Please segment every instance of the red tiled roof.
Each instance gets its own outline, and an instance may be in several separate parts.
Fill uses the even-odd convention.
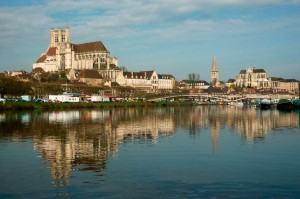
[[[98,51],[107,51],[106,47],[104,45],[101,41],[97,41],[97,42],[86,43],[80,44],[71,44],[73,50],[77,53],[87,52]]]
[[[56,54],[56,47],[50,47],[49,49],[48,47],[47,53],[42,55],[36,62],[37,63],[41,63],[45,61],[48,55],[49,56],[55,56]]]
[[[46,59],[46,55],[45,54],[41,56],[36,62],[37,63],[41,63],[45,61]]]
[[[50,47],[47,52],[46,54],[49,56],[55,56],[56,54],[56,47]]]

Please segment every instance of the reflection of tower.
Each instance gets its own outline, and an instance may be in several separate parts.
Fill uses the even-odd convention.
[[[211,85],[214,87],[216,87],[219,80],[218,79],[218,67],[216,61],[216,55],[214,55],[212,66],[211,75]]]
[[[220,121],[216,121],[212,124],[211,125],[211,133],[213,144],[213,152],[215,155],[218,151],[218,143],[219,135],[220,125]]]

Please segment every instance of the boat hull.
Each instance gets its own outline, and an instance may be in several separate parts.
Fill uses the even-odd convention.
[[[291,101],[287,100],[279,100],[278,104],[277,105],[277,109],[284,110],[289,110],[293,109],[293,103]]]
[[[260,104],[260,108],[263,109],[269,109],[273,106],[271,105],[273,104],[264,103]]]
[[[297,109],[300,109],[300,100],[298,99],[297,99],[293,101],[293,107]]]

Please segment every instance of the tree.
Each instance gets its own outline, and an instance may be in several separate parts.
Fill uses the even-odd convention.
[[[197,80],[198,82],[200,79],[200,75],[195,73],[189,73],[188,75],[188,79],[190,82],[193,89]]]
[[[0,94],[2,98],[6,95],[13,96],[18,96],[26,94],[31,94],[32,92],[31,84],[27,82],[24,82],[18,81],[12,78],[1,78],[0,81]]]
[[[120,66],[119,68],[125,72],[128,72],[128,69],[124,66]]]

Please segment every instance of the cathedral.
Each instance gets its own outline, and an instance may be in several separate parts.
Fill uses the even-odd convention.
[[[67,24],[66,29],[57,29],[51,28],[50,33],[50,43],[48,48],[37,60],[33,65],[33,70],[37,68],[42,68],[46,72],[54,72],[65,71],[71,69],[76,70],[93,69],[97,70],[114,71],[118,68],[118,59],[115,57],[110,57],[110,53],[101,41],[97,41],[88,43],[78,44],[74,44],[70,42],[70,30]]]

